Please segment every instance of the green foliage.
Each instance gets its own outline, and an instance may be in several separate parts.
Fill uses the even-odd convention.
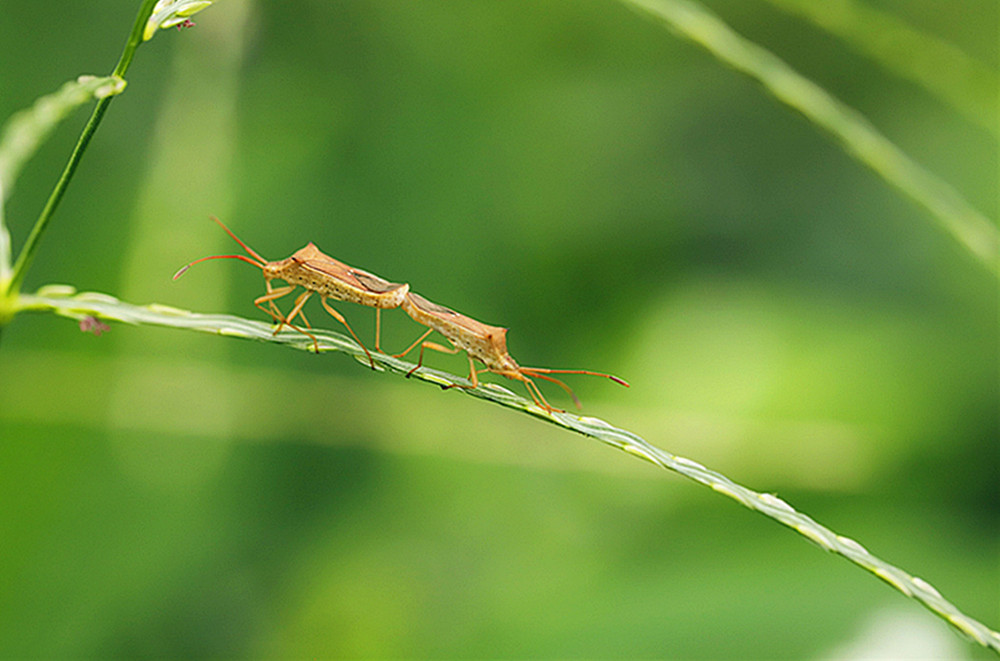
[[[4,125],[0,134],[0,328],[13,316],[11,301],[16,295],[16,291],[11,292],[13,276],[11,257],[10,235],[3,218],[3,203],[11,193],[20,170],[59,123],[78,107],[94,99],[103,99],[121,93],[125,87],[125,81],[117,76],[104,77],[80,76],[77,80],[68,82],[53,94],[41,97],[30,109],[14,114]]]
[[[59,204],[89,143],[101,121],[113,97],[124,89],[125,83],[123,77],[139,44],[137,36],[153,9],[153,0],[144,0],[123,53],[109,80],[87,78],[77,81],[77,85],[64,86],[62,93],[50,100],[42,99],[33,111],[16,118],[4,135],[12,138],[4,143],[8,165],[7,172],[0,171],[0,176],[7,176],[0,184],[4,188],[11,187],[19,167],[51,129],[73,109],[93,95],[98,102],[48,200],[10,271],[10,279],[0,279],[0,327],[10,321],[11,301],[18,295],[24,278],[34,258],[41,237]],[[9,242],[0,213],[0,245],[8,246]],[[0,258],[4,257],[5,250],[0,250]],[[7,271],[7,267],[0,267],[0,272]],[[0,204],[4,197],[0,193]]]
[[[271,250],[296,237],[339,239],[338,256],[348,249],[375,252],[355,263],[370,264],[375,257],[413,274],[417,289],[435,300],[478,299],[492,314],[521,318],[523,328],[538,309],[559,324],[536,329],[554,351],[571,355],[582,346],[590,360],[602,347],[636,345],[632,353],[636,386],[624,417],[638,430],[669,428],[672,443],[694,440],[700,455],[726,462],[728,475],[764,470],[764,483],[781,485],[782,473],[803,472],[817,480],[810,488],[823,492],[822,474],[841,480],[836,490],[912,477],[920,497],[906,496],[905,488],[889,488],[880,501],[904,500],[923,518],[927,504],[949,508],[949,498],[960,502],[943,517],[952,526],[969,512],[987,512],[949,478],[929,495],[919,467],[904,463],[934,460],[936,452],[957,463],[964,475],[989,462],[966,460],[994,443],[995,423],[980,424],[976,415],[996,404],[989,360],[982,360],[982,346],[993,346],[996,316],[980,303],[983,292],[993,292],[1000,267],[1000,232],[964,195],[906,154],[878,124],[731,27],[705,7],[685,0],[623,0],[762,84],[773,97],[802,114],[816,128],[833,136],[839,147],[929,213],[966,255],[987,267],[987,281],[977,270],[932,254],[933,232],[910,238],[908,212],[882,212],[887,203],[877,193],[859,192],[875,201],[850,207],[864,182],[850,180],[849,169],[822,163],[850,183],[832,215],[823,214],[822,197],[805,203],[816,234],[785,243],[790,229],[808,222],[790,212],[785,224],[766,225],[768,213],[783,215],[766,195],[763,212],[747,208],[755,170],[728,144],[721,159],[737,174],[702,187],[697,162],[674,172],[676,181],[663,183],[672,162],[659,152],[684,151],[679,140],[670,149],[651,149],[685,129],[694,129],[692,154],[710,153],[716,124],[736,123],[726,108],[753,107],[752,96],[728,104],[712,96],[723,94],[724,83],[707,78],[696,60],[671,68],[669,77],[655,66],[633,71],[634,78],[620,77],[622,63],[663,47],[659,36],[643,41],[635,37],[638,21],[609,22],[606,6],[584,2],[555,9],[523,8],[518,29],[510,29],[511,9],[503,6],[372,5],[315,7],[316,15],[292,24],[266,20],[267,5],[251,24],[269,34],[255,59],[242,60],[242,26],[251,3],[233,9],[229,22],[202,53],[180,50],[170,95],[176,105],[162,112],[159,124],[138,112],[121,131],[142,167],[122,168],[116,178],[90,180],[82,199],[97,203],[91,208],[79,203],[69,215],[95,244],[59,256],[78,273],[81,256],[101,256],[100,268],[120,268],[122,299],[164,300],[164,295],[135,295],[164,281],[158,261],[205,248],[179,201],[199,198],[226,205],[228,195],[247,207],[240,214]],[[194,389],[201,403],[211,403],[209,417],[192,416],[182,405],[172,415],[174,431],[163,434],[165,454],[172,453],[180,437],[198,436],[198,458],[232,434],[227,425],[260,414],[225,380],[181,379],[187,357],[181,335],[155,336],[157,327],[248,339],[310,353],[312,340],[292,330],[274,334],[268,324],[226,314],[200,314],[164,305],[134,305],[111,295],[78,292],[71,285],[42,287],[35,294],[20,294],[41,239],[114,95],[125,89],[124,75],[139,45],[162,28],[190,26],[188,17],[212,4],[194,0],[144,1],[115,71],[107,78],[80,78],[11,117],[0,136],[0,329],[17,321],[1,348],[12,356],[0,383],[0,423],[4,439],[30,438],[36,424],[45,434],[58,426],[94,432],[99,442],[119,440],[132,463],[155,433],[142,426],[160,414],[155,404],[132,405],[156,390],[158,377],[176,378],[177,390]],[[460,579],[471,570],[452,556],[431,590],[386,578],[384,594],[364,600],[362,627],[351,621],[344,641],[330,642],[330,623],[351,620],[336,597],[317,596],[328,578],[334,594],[368,594],[354,576],[386,576],[378,567],[399,567],[378,531],[366,543],[363,537],[366,514],[342,529],[332,545],[356,544],[359,560],[330,570],[329,556],[305,557],[322,543],[298,530],[292,513],[315,492],[323,493],[324,478],[310,482],[308,467],[317,465],[314,455],[303,459],[286,477],[265,475],[260,482],[289,485],[289,511],[274,510],[268,522],[222,517],[222,509],[192,507],[178,519],[180,527],[204,524],[209,545],[258,525],[261,539],[286,538],[267,564],[301,554],[296,566],[305,596],[293,614],[268,615],[264,634],[253,640],[224,623],[208,636],[208,652],[225,656],[241,645],[279,655],[408,655],[385,641],[388,622],[402,630],[416,617],[442,618],[432,635],[451,630],[466,614],[417,604],[447,594],[500,593],[510,580],[495,562],[496,579],[468,589]],[[854,540],[835,533],[771,493],[756,492],[701,464],[663,450],[636,434],[593,417],[545,412],[523,397],[491,382],[459,391],[519,413],[518,418],[576,432],[700,483],[800,534],[826,551],[837,553],[945,620],[982,648],[1000,652],[1000,635],[959,610],[928,583],[874,556]],[[422,400],[420,392],[402,379],[390,380],[406,391],[400,400],[386,396],[390,385],[352,382],[319,392],[294,376],[252,379],[268,398],[290,407],[304,399],[311,405],[298,411],[334,411],[335,417],[312,419],[307,429],[278,406],[272,432],[245,431],[239,437],[304,439],[359,437],[392,448],[434,423],[453,423],[462,453],[476,453],[492,432],[503,444],[518,434],[534,439],[545,428],[490,417],[492,407],[475,410],[475,420],[462,424],[457,400]],[[997,74],[941,39],[857,3],[812,7],[796,0],[771,0],[845,40],[895,74],[915,81],[996,136],[990,97]],[[629,566],[633,608],[613,608],[623,622],[594,620],[595,628],[632,625],[625,636],[644,652],[642,656],[660,655],[660,613],[677,599],[643,574],[644,562],[662,561],[666,545],[678,542],[663,534],[665,505],[612,500],[601,487],[600,506],[645,519],[636,527],[648,540],[580,525],[595,549],[593,567]],[[147,652],[152,646],[118,632],[136,600],[152,612],[160,613],[154,600],[139,594],[174,585],[192,545],[164,545],[150,551],[155,572],[122,567],[122,586],[96,585],[101,580],[77,571],[75,589],[88,596],[104,588],[112,624],[83,626],[50,649],[84,655]],[[73,110],[92,99],[99,102],[14,265],[4,206],[25,163]],[[117,377],[112,360],[101,369],[66,369],[44,334],[60,332],[25,312],[62,315],[99,336],[114,321],[137,327],[134,333],[114,333],[112,345],[137,357],[144,373],[139,377]],[[786,177],[796,169],[773,108],[758,110],[763,122],[747,134],[761,136],[761,154],[775,152],[773,167],[760,181]],[[692,579],[684,599],[693,602],[694,654],[704,650],[708,617],[697,614],[733,600],[730,585],[714,590]],[[454,374],[374,354],[377,371],[447,388],[469,382]],[[10,371],[9,365],[55,367],[76,392],[91,397],[87,416],[55,402],[45,369]],[[143,186],[131,176],[152,163],[139,209],[126,232],[115,208],[115,193]],[[468,649],[525,649],[533,623],[522,622],[512,648],[454,637],[456,647],[425,645],[429,656]],[[366,369],[366,352],[349,338],[326,330],[316,330],[322,352],[351,354]],[[26,512],[42,512],[49,497],[59,507],[75,499],[65,474],[52,478],[52,494],[36,494]],[[236,113],[236,74],[269,93],[249,94],[239,115],[244,136],[223,135]],[[168,296],[189,302],[225,290],[207,271],[196,284],[204,290],[174,289]],[[154,478],[171,481],[168,491],[198,473],[185,459],[171,473],[168,458]],[[544,495],[507,493],[511,510],[546,512]],[[708,569],[728,565],[733,570],[757,533],[749,530],[740,548],[726,548]],[[517,525],[502,533],[483,531],[500,556],[508,556],[518,537]],[[844,283],[825,284],[828,265],[841,262],[826,245],[837,245],[850,266]],[[744,613],[729,612],[722,626],[731,633],[740,624],[757,633],[769,624]],[[0,611],[34,617],[14,590],[0,593]],[[100,216],[108,216],[116,240],[132,234],[132,250],[107,249]],[[186,611],[195,594],[177,593],[183,622],[193,616],[205,629],[217,614]],[[703,106],[670,105],[657,96],[689,87]],[[35,559],[32,527],[12,525],[22,556]],[[462,509],[491,491],[474,482],[454,498]],[[566,595],[586,576],[588,562],[567,563]],[[826,621],[853,615],[853,610],[809,598],[810,609],[827,607]],[[553,509],[549,527],[573,537],[565,506]],[[31,490],[36,472],[12,470],[11,490]],[[947,391],[948,402],[935,389],[943,374],[959,372],[963,385]],[[883,231],[900,252],[889,256],[865,241]],[[0,447],[17,461],[32,462],[30,444]],[[575,642],[590,608],[575,610],[567,640]],[[798,446],[835,448],[835,458],[824,464]],[[471,466],[427,482],[475,481]],[[753,458],[740,464],[729,450],[750,438]],[[476,31],[492,25],[491,37],[510,40],[494,52]],[[407,565],[426,562],[410,540],[402,540]],[[151,354],[175,351],[165,370],[156,371]],[[99,517],[79,519],[84,538],[93,538]],[[84,463],[78,480],[96,479],[105,468]],[[345,480],[364,470],[362,457],[348,458]],[[767,255],[760,271],[746,270],[746,254]],[[133,484],[109,498],[127,509]],[[37,338],[14,335],[23,323],[42,329]],[[772,548],[760,564],[772,569],[783,563]],[[918,277],[928,263],[945,263],[925,282]],[[742,257],[708,266],[739,244]],[[203,132],[198,113],[211,103],[212,120]],[[544,633],[557,637],[558,621],[535,624]],[[359,497],[363,484],[348,484],[340,497]],[[68,471],[67,464],[44,460],[43,471]],[[688,522],[710,534],[710,515]],[[420,519],[417,507],[386,521]],[[284,370],[287,357],[256,354]],[[31,422],[29,410],[50,411],[44,422]],[[508,607],[528,617],[520,594]],[[558,471],[573,465],[565,454],[554,461]],[[147,152],[137,146],[148,133],[156,135]],[[926,324],[918,332],[905,322],[913,315]],[[476,518],[463,509],[462,526],[474,527]],[[221,65],[198,61],[222,51]],[[894,367],[912,360],[912,370],[900,376]],[[935,363],[917,360],[932,345]],[[745,215],[756,220],[752,228],[732,220]],[[886,29],[864,29],[864,15]],[[888,321],[887,307],[896,306],[899,323]],[[878,538],[879,524],[857,537]],[[710,157],[702,171],[723,171]],[[114,636],[116,646],[102,647],[98,638]],[[923,49],[924,57],[908,61],[905,53]],[[233,597],[237,617],[248,600]],[[237,491],[254,499],[257,484]],[[836,224],[852,217],[864,219],[857,226]],[[926,312],[927,299],[948,302]],[[408,477],[419,472],[413,462],[402,470]],[[684,227],[677,219],[689,214],[696,222]],[[231,561],[221,550],[209,563]],[[643,548],[618,551],[624,540]],[[995,198],[980,195],[979,203],[995,206]],[[197,641],[184,651],[206,653]],[[793,266],[776,257],[786,248]],[[232,478],[252,481],[253,469]],[[906,405],[897,405],[896,395],[906,392]],[[412,604],[398,595],[412,589]],[[663,500],[657,487],[648,502]],[[779,581],[761,579],[766,591]],[[154,513],[164,502],[150,497]],[[0,652],[14,652],[3,644],[0,626]],[[795,302],[810,297],[811,309]],[[297,450],[277,448],[290,458]],[[531,446],[531,454],[542,451],[541,443]]]
[[[80,76],[74,81],[67,82],[55,93],[41,97],[28,109],[11,116],[0,131],[0,183],[4,200],[8,198],[14,189],[14,184],[21,169],[60,122],[79,107],[93,100],[98,100],[121,93],[125,88],[125,81],[119,77]]]

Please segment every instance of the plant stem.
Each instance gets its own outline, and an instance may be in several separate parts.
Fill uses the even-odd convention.
[[[625,4],[652,16],[683,37],[704,48],[725,64],[757,80],[778,100],[799,112],[815,125],[836,138],[847,153],[869,168],[904,195],[928,211],[933,219],[974,257],[995,275],[1000,275],[1000,231],[995,223],[966,202],[957,190],[922,167],[874,127],[865,116],[832,96],[822,88],[797,72],[771,52],[741,36],[700,3],[689,0],[620,0]]]
[[[16,296],[37,250],[39,240],[59,204],[80,161],[113,98],[109,96],[98,101],[63,171],[16,260],[13,269],[13,273],[6,292],[0,292],[0,295]],[[143,0],[128,40],[113,74],[123,78],[134,56],[136,50],[141,43],[145,25],[153,10],[156,0]]]
[[[637,435],[599,419],[562,412],[546,412],[534,403],[495,384],[482,383],[476,388],[465,378],[410,363],[386,354],[371,353],[345,335],[313,327],[321,352],[338,352],[351,355],[368,371],[370,356],[379,371],[427,382],[446,389],[460,386],[458,392],[497,404],[593,439],[662,468],[677,473],[781,524],[825,550],[839,555],[928,609],[954,629],[988,649],[1000,652],[1000,634],[957,608],[928,583],[870,553],[861,544],[826,527],[773,494],[756,492],[701,464],[658,448]],[[156,304],[143,306],[132,305],[103,293],[87,292],[78,293],[71,287],[53,285],[20,297],[17,302],[20,311],[50,312],[77,320],[111,320],[135,326],[157,326],[270,343],[310,353],[314,350],[313,340],[298,332],[288,330],[275,334],[271,324],[224,314],[200,314]]]

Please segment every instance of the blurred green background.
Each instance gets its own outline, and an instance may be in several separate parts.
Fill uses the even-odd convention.
[[[129,300],[262,318],[250,301],[264,290],[260,274],[240,262],[210,262],[172,283],[173,271],[194,258],[235,248],[207,216],[217,214],[264,257],[282,259],[306,242],[486,322],[510,327],[510,351],[523,364],[610,370],[632,382],[629,391],[597,378],[569,377],[586,410],[761,491],[777,493],[816,519],[933,584],[965,612],[996,628],[1000,623],[997,281],[914,206],[754,83],[658,25],[614,2],[270,2],[222,1],[195,17],[195,29],[163,32],[139,49],[124,93],[112,105],[46,237],[25,289],[62,282]],[[319,357],[272,346],[159,329],[118,326],[98,339],[55,316],[22,314],[4,331],[0,362],[0,657],[103,657],[828,658],[838,650],[917,647],[953,658],[986,658],[922,609],[867,574],[708,490],[597,444],[469,397],[371,372],[340,354]],[[810,23],[763,1],[713,0],[707,6],[855,109],[993,220],[998,216],[997,137]],[[0,117],[6,117],[79,74],[112,70],[139,5],[137,1],[72,2],[0,3]],[[997,70],[998,5],[992,1],[871,0],[867,1]],[[27,166],[4,212],[19,249],[87,118],[79,111]],[[387,313],[383,347],[399,351],[421,331],[405,314]],[[359,334],[371,338],[372,311],[340,304]],[[465,358],[433,355],[432,365],[464,374]],[[336,330],[339,326],[311,302],[311,321]],[[555,404],[568,405],[559,389],[545,388]]]

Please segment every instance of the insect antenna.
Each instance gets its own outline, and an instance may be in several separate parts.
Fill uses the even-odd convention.
[[[263,265],[248,257],[243,255],[235,254],[237,255],[218,255],[210,256],[198,259],[184,266],[175,273],[172,280],[175,280],[182,276],[190,267],[197,264],[208,260],[217,259],[232,258],[241,260],[251,264],[259,268],[263,268]]]
[[[575,374],[592,375],[607,378],[617,383],[626,387],[631,387],[625,380],[610,374],[596,372],[585,370],[563,369],[540,368],[534,367],[522,367],[520,371],[530,373],[534,376],[543,378],[540,373],[551,374],[551,373],[568,374]]]
[[[265,259],[236,236],[221,220],[214,216],[209,216],[213,221],[220,225],[225,232],[232,238],[250,255],[262,263],[267,263],[267,260]]]
[[[211,216],[211,219],[221,226],[223,230],[241,246],[251,257],[243,255],[217,255],[201,258],[191,262],[177,271],[173,277],[173,281],[182,276],[190,267],[201,262],[213,259],[234,258],[249,263],[259,268],[263,269],[267,262],[264,258],[246,244],[240,239],[220,220],[216,216]]]

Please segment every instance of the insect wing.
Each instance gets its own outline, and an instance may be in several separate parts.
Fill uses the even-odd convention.
[[[349,273],[359,285],[374,293],[386,293],[395,291],[407,285],[397,283],[393,283],[373,274],[357,269],[350,268]]]
[[[376,294],[382,294],[394,291],[407,285],[390,282],[378,276],[350,266],[333,258],[319,250],[314,244],[310,243],[304,248],[297,252],[295,256],[304,268],[314,271],[348,285],[360,291],[364,291]]]

